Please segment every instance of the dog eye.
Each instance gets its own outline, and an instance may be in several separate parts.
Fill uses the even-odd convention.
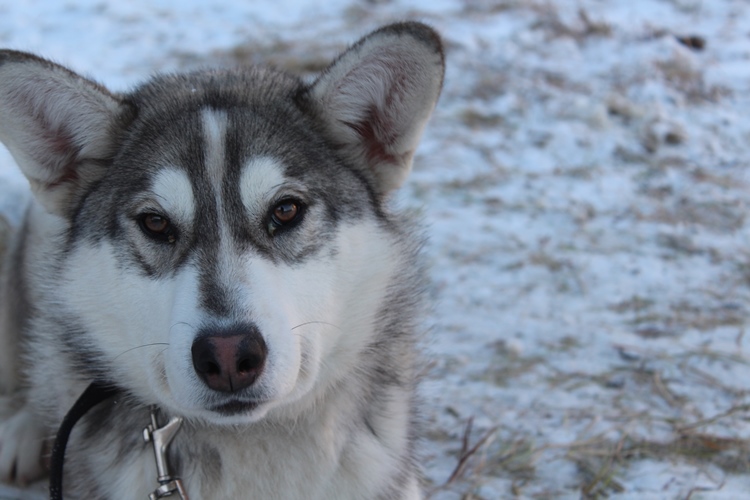
[[[174,243],[176,239],[176,231],[168,218],[156,213],[148,213],[141,215],[138,221],[142,231],[151,238],[156,240],[170,243]]]
[[[294,220],[299,212],[299,205],[293,201],[283,201],[274,207],[273,216],[275,222],[280,225],[287,224]]]
[[[270,215],[269,232],[273,235],[276,230],[283,227],[291,227],[294,223],[298,222],[301,217],[304,207],[302,203],[292,199],[287,199],[279,202],[271,208]]]

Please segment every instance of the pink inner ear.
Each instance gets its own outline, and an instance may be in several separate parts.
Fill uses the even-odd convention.
[[[53,188],[68,182],[75,181],[79,176],[74,167],[80,148],[75,142],[74,136],[64,124],[55,124],[49,115],[55,110],[46,109],[52,100],[56,98],[54,90],[43,87],[35,92],[28,88],[20,88],[16,96],[16,109],[19,115],[24,115],[30,117],[34,126],[32,131],[33,137],[28,139],[30,143],[26,146],[33,161],[42,167],[38,180],[48,188]]]
[[[396,164],[399,160],[399,156],[388,152],[386,147],[394,141],[391,137],[385,141],[380,140],[379,136],[387,135],[392,135],[391,129],[380,122],[384,121],[380,118],[375,106],[374,105],[368,110],[366,119],[358,123],[343,122],[360,136],[368,163],[372,164],[384,162]]]
[[[396,154],[390,151],[393,145],[399,141],[406,128],[404,124],[410,123],[411,117],[403,116],[402,103],[408,96],[410,83],[406,65],[397,55],[391,55],[386,52],[369,58],[347,76],[339,86],[339,90],[348,94],[348,98],[357,93],[359,99],[370,102],[362,119],[356,123],[346,121],[342,122],[355,131],[361,139],[361,144],[364,148],[367,161],[371,164],[383,163],[400,164],[409,153]]]
[[[42,179],[49,188],[54,188],[60,185],[77,180],[79,176],[75,168],[76,160],[80,148],[75,144],[72,134],[63,127],[56,126],[43,117],[38,117],[39,126],[38,138],[39,146],[32,154],[35,161],[45,168],[46,178]]]
[[[48,188],[54,188],[60,185],[77,180],[79,176],[75,168],[76,160],[79,149],[74,143],[72,136],[66,131],[59,128],[55,130],[50,124],[46,123],[40,127],[40,141],[43,146],[33,153],[35,160],[46,168],[49,175],[46,181]]]

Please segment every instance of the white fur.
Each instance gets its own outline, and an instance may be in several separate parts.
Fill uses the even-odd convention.
[[[242,199],[244,205],[250,213],[257,213],[264,210],[265,204],[269,199],[286,181],[281,166],[275,162],[272,158],[266,157],[254,158],[243,168],[240,179],[240,192]]]
[[[228,119],[226,112],[212,109],[204,109],[202,112],[202,121],[206,155],[205,160],[206,167],[208,172],[214,189],[217,193],[221,192],[224,171],[225,141]],[[216,200],[220,200],[219,196]]]
[[[105,336],[106,341],[98,343],[114,370],[113,379],[134,389],[138,397],[148,401],[158,401],[157,397],[152,388],[160,379],[160,368],[165,363],[163,353],[171,350],[172,346],[161,345],[169,343],[169,333],[173,326],[170,320],[178,280],[167,282],[151,279],[119,267],[114,256],[114,250],[108,242],[95,246],[81,246],[71,254],[62,278],[58,294],[67,297],[66,303],[72,312],[88,321],[83,327]],[[81,268],[96,269],[95,273],[80,273]]]
[[[11,480],[9,473],[15,468],[15,480],[24,485],[36,477],[43,471],[41,455],[46,435],[45,427],[38,421],[33,413],[25,406],[15,413],[0,426],[0,471],[0,480],[5,481]]]
[[[192,225],[196,207],[192,185],[185,171],[181,169],[173,168],[166,168],[160,170],[156,175],[152,183],[150,197],[164,209],[167,214],[174,218],[183,225]]]

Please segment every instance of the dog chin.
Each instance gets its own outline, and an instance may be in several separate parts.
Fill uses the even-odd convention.
[[[212,411],[224,417],[233,417],[239,415],[246,415],[251,413],[259,407],[261,403],[254,401],[249,401],[233,400],[228,402],[217,405],[211,408]]]
[[[181,416],[197,423],[201,421],[211,425],[225,426],[244,425],[255,423],[263,419],[270,408],[267,403],[255,401],[247,401],[246,400],[232,400],[218,404],[197,408],[185,408],[173,407],[167,408],[170,413],[176,416]]]
[[[202,411],[200,417],[209,423],[222,426],[245,425],[255,423],[261,420],[266,415],[268,408],[261,403],[256,402],[234,401],[215,406]]]

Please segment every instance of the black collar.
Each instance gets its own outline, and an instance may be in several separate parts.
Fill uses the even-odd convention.
[[[57,434],[52,451],[50,465],[50,475],[49,482],[50,500],[63,500],[63,467],[65,451],[70,434],[76,422],[93,407],[105,400],[117,395],[119,391],[111,384],[103,381],[95,381],[89,385],[63,419]]]

